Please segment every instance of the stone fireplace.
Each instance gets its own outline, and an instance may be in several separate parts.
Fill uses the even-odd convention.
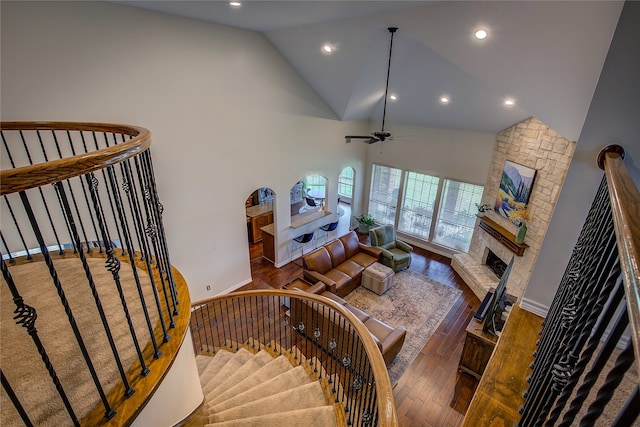
[[[514,256],[514,263],[507,284],[508,293],[520,299],[524,293],[545,235],[570,163],[575,149],[575,143],[564,138],[535,118],[530,118],[498,133],[492,162],[481,203],[486,203],[493,207],[497,196],[505,160],[509,160],[537,170],[537,175],[531,191],[528,207],[532,219],[529,223],[524,248],[514,248],[500,233],[512,236],[516,233],[517,227],[493,210],[486,213],[487,219],[481,228],[482,217],[476,221],[476,225],[468,253],[453,255],[452,266],[478,297],[481,301],[489,288],[495,288],[500,280],[486,264],[489,251],[507,265]],[[486,223],[494,224],[501,232],[495,232]]]

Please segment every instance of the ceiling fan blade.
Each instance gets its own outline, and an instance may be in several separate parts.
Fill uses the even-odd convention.
[[[349,143],[351,142],[351,139],[370,139],[373,137],[370,135],[365,135],[367,136],[361,135],[347,135],[346,137],[345,135],[346,142]]]
[[[345,137],[346,143],[350,143],[352,138],[353,139],[363,139],[365,143],[370,144],[380,141],[380,139],[379,139],[374,136],[369,135],[365,136],[361,135],[348,135],[346,136]]]

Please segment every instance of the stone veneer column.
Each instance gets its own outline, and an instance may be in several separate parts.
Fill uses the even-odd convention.
[[[537,170],[529,201],[528,208],[532,219],[528,226],[525,243],[529,246],[522,257],[518,257],[476,225],[468,254],[453,255],[452,265],[481,300],[487,290],[498,283],[498,279],[483,265],[488,247],[507,264],[514,255],[514,265],[507,283],[508,293],[520,298],[524,293],[557,202],[576,144],[564,138],[535,118],[529,118],[498,133],[492,163],[483,194],[482,202],[494,206],[497,196],[505,159]],[[486,214],[497,223],[515,234],[517,230],[515,225],[493,210]]]

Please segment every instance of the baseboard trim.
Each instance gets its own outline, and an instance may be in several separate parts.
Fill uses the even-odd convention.
[[[549,307],[527,298],[523,297],[520,303],[521,308],[539,316],[546,318],[549,310]]]

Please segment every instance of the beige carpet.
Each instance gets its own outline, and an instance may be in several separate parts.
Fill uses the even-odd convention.
[[[403,326],[407,331],[405,342],[401,351],[392,364],[388,367],[391,383],[395,385],[403,373],[435,331],[463,291],[443,284],[413,271],[405,270],[395,274],[394,285],[384,294],[380,296],[362,287],[358,288],[347,296],[344,300],[393,327]]]
[[[335,427],[337,423],[335,410],[331,402],[327,401],[320,382],[310,378],[303,366],[294,366],[283,356],[276,357],[263,350],[253,355],[245,348],[241,348],[238,352],[231,354],[225,350],[219,350],[214,357],[198,355],[197,362],[202,368],[200,375],[201,383],[206,396],[204,405],[209,420],[202,422],[194,420],[187,423],[191,427],[197,426],[244,427],[279,427],[283,425],[299,425],[309,427]]]
[[[9,267],[10,272],[26,304],[36,308],[38,315],[35,326],[78,418],[82,417],[99,402],[98,394],[83,359],[47,268],[43,261]],[[5,280],[1,284],[1,332],[0,365],[35,425],[72,425],[70,420],[32,341],[24,327],[16,325],[12,317],[15,306]],[[90,355],[106,393],[121,380],[101,321],[82,266],[78,258],[71,257],[66,259],[56,259],[54,265]],[[136,353],[116,288],[111,273],[106,270],[103,258],[89,258],[88,262],[125,370],[129,368],[136,359]],[[133,274],[128,264],[122,262],[121,278],[138,339],[142,348],[150,339],[142,313],[137,290],[133,286]],[[4,392],[2,396],[2,426],[23,425]],[[148,275],[142,271],[138,270],[152,319],[152,325],[156,325],[158,319]]]

